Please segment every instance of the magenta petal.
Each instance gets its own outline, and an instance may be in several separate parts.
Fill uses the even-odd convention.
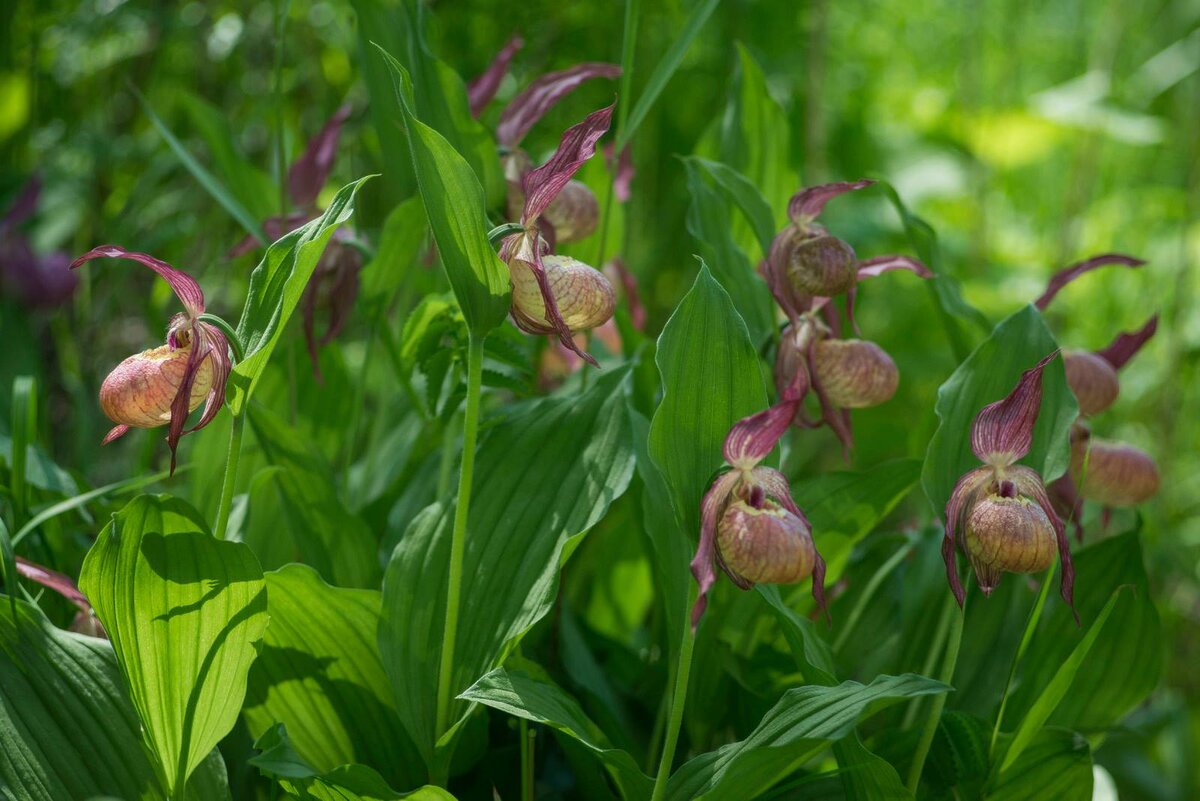
[[[202,290],[196,280],[186,273],[171,266],[165,262],[143,253],[129,251],[119,246],[111,245],[104,245],[93,249],[77,258],[69,265],[72,270],[86,262],[98,258],[122,258],[136,261],[150,268],[166,280],[187,310],[190,317],[195,318],[204,312],[204,298]]]
[[[636,174],[632,159],[631,145],[626,145],[622,150],[614,167],[612,153],[615,145],[611,142],[605,149],[605,157],[614,175],[613,184],[613,191],[617,201],[623,203],[628,202],[631,196],[631,183]]]
[[[822,212],[825,205],[828,201],[842,194],[867,187],[875,183],[873,180],[860,180],[852,182],[838,182],[806,188],[793,195],[789,202],[788,209],[789,218],[798,224],[803,225],[813,220]]]
[[[525,200],[521,223],[526,228],[536,220],[585,162],[594,154],[596,143],[608,129],[611,119],[614,104],[589,114],[584,120],[564,132],[556,152],[545,164],[525,174],[523,181]]]
[[[125,435],[130,430],[130,426],[125,424],[119,424],[110,429],[103,439],[101,444],[106,445]]]
[[[945,563],[948,583],[960,608],[962,608],[965,600],[965,591],[957,570],[957,530],[962,522],[962,518],[979,488],[991,475],[989,468],[978,468],[961,476],[951,494],[945,509],[944,536],[941,552]]]
[[[1042,397],[1042,377],[1045,366],[1058,355],[1059,351],[1055,350],[1033,367],[1025,371],[1011,393],[1004,399],[985,406],[976,417],[972,426],[971,441],[973,453],[984,463],[1006,465],[1014,463],[1026,455],[1031,445],[1033,429],[1039,413]]]
[[[1155,335],[1157,328],[1159,316],[1155,313],[1142,328],[1135,332],[1124,332],[1118,335],[1110,345],[1096,353],[1110,363],[1114,369],[1121,369],[1141,348],[1145,343]]]
[[[583,63],[559,72],[548,73],[534,80],[530,85],[511,101],[501,114],[496,131],[497,143],[508,148],[515,148],[534,124],[563,97],[571,92],[581,84],[593,78],[617,78],[621,72],[620,66],[606,63]]]
[[[928,267],[918,260],[910,257],[899,255],[884,255],[860,261],[857,274],[859,279],[874,277],[886,272],[898,270],[906,270],[926,279],[931,278],[935,275]]]
[[[232,368],[227,339],[221,330],[206,323],[198,323],[196,331],[205,342],[205,350],[208,358],[212,360],[213,377],[212,386],[208,395],[203,413],[197,424],[183,433],[190,433],[206,426],[214,419],[225,401],[225,391],[227,380]],[[196,366],[197,371],[205,356],[202,355]]]
[[[699,587],[698,596],[692,608],[691,619],[693,630],[697,627],[707,605],[707,594],[717,579],[714,563],[715,553],[715,537],[718,520],[726,502],[740,478],[739,471],[732,471],[719,476],[703,497],[701,509],[701,530],[696,553],[690,564],[690,569]]]
[[[489,65],[485,71],[467,84],[467,92],[472,117],[478,117],[494,97],[515,55],[524,46],[524,40],[518,35],[513,35]]]
[[[622,288],[629,311],[631,324],[636,331],[643,331],[646,323],[646,310],[640,299],[637,279],[627,267],[621,257],[616,256],[609,260],[609,265],[615,273]]]
[[[304,152],[291,166],[288,173],[288,192],[293,203],[298,207],[308,207],[312,205],[326,182],[335,160],[337,146],[342,127],[351,114],[351,106],[345,103],[335,113],[316,136],[309,141]]]
[[[24,577],[56,592],[73,603],[83,611],[88,612],[91,608],[90,603],[71,578],[66,575],[26,560],[20,556],[16,556],[17,572]]]
[[[1054,274],[1049,282],[1046,290],[1033,304],[1040,310],[1044,310],[1059,292],[1068,284],[1083,274],[1100,267],[1108,265],[1119,265],[1136,268],[1146,264],[1142,259],[1121,254],[1109,253],[1100,255],[1074,264]]]
[[[725,460],[730,464],[741,469],[750,469],[772,452],[778,441],[787,430],[796,412],[798,402],[794,399],[784,401],[763,411],[745,418],[734,424],[724,442],[723,451]]]

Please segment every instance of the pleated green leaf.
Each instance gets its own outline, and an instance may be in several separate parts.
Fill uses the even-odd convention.
[[[420,758],[395,713],[390,685],[379,656],[376,635],[380,615],[381,593],[373,590],[342,589],[325,583],[314,569],[301,565],[291,565],[265,575],[270,623],[250,673],[244,715],[252,737],[261,737],[279,722],[285,725],[294,751],[319,772],[327,772],[346,764],[359,763],[375,768],[393,787],[411,787],[425,777]]]
[[[1082,731],[1104,730],[1115,725],[1157,688],[1163,665],[1162,626],[1151,595],[1139,535],[1133,532],[1103,540],[1076,552],[1076,606],[1085,627],[1098,619],[1114,588],[1128,585],[1131,591],[1121,593],[1111,613],[1111,618],[1097,637],[1086,659],[1079,667],[1067,695],[1060,702],[1048,722]],[[1087,632],[1076,625],[1069,609],[1053,596],[1020,667],[1018,685],[1010,699],[1006,727],[1011,730],[1024,711],[1030,709],[1039,695]]]
[[[267,600],[261,570],[251,550],[244,544],[214,540],[196,511],[176,498],[144,495],[134,499],[105,527],[84,561],[80,583],[110,637],[164,787],[170,796],[183,784],[208,753],[234,725],[246,690],[247,672],[256,655],[255,645],[267,626]]]
[[[289,796],[312,801],[437,801],[455,801],[454,796],[441,788],[430,786],[421,787],[411,792],[397,792],[372,768],[359,764],[346,764],[328,771],[319,771],[306,762],[293,747],[286,727],[282,724],[273,726],[255,742],[255,748],[261,751],[260,755],[248,761],[264,775],[275,779]]]
[[[753,798],[792,772],[802,763],[828,746],[830,741],[850,735],[859,720],[903,699],[946,692],[951,689],[939,681],[912,674],[897,676],[880,675],[868,685],[848,681],[834,687],[808,686],[788,690],[747,738],[689,760],[672,775],[667,796],[673,801]]]
[[[469,328],[478,335],[484,335],[502,322],[508,310],[509,279],[506,269],[489,244],[484,190],[471,166],[443,135],[418,119],[411,109],[412,81],[404,67],[382,48],[377,49],[391,71],[396,96],[408,136],[416,178],[442,262]]]
[[[888,761],[873,753],[863,745],[856,733],[851,733],[834,744],[833,750],[838,762],[840,776],[847,801],[911,801],[913,794],[907,790],[896,770]]]
[[[576,740],[598,757],[608,770],[625,799],[648,798],[653,781],[640,770],[632,756],[626,751],[613,747],[598,726],[590,720],[577,701],[561,688],[549,682],[532,677],[521,671],[507,671],[500,667],[482,677],[459,698],[477,702],[527,720],[546,725]]]
[[[1057,801],[1090,801],[1093,797],[1093,774],[1091,752],[1086,740],[1079,733],[1059,728],[1044,728],[1037,733],[1010,768],[1004,772],[986,794],[987,801],[1041,801],[1048,798]]]
[[[491,430],[479,449],[466,540],[462,599],[451,689],[455,696],[502,662],[517,640],[548,612],[557,589],[561,565],[578,537],[601,519],[610,504],[626,490],[634,469],[626,400],[627,369],[606,371],[586,393],[545,399]],[[411,524],[392,555],[384,580],[380,644],[400,717],[429,764],[434,754],[438,669],[444,618],[453,503],[438,503],[424,510]],[[468,701],[455,701],[450,718],[459,719],[468,710]]]
[[[941,514],[958,478],[981,463],[971,450],[971,424],[984,405],[1003,399],[1012,391],[1023,373],[1059,347],[1039,313],[1032,305],[1027,305],[998,324],[991,335],[963,362],[939,389],[935,409],[940,422],[928,447],[922,477],[924,489],[936,512]],[[1038,471],[1047,483],[1065,472],[1069,462],[1069,431],[1078,414],[1077,402],[1067,386],[1062,360],[1058,357],[1044,369],[1042,403],[1029,453],[1021,462]]]
[[[0,797],[14,801],[78,801],[107,795],[130,801],[167,801],[140,737],[138,717],[131,703],[110,642],[56,629],[35,607],[20,600],[11,606],[6,598],[0,605]],[[199,767],[188,785],[188,798],[198,801],[217,801],[230,798],[221,757],[215,751]]]
[[[722,444],[734,422],[767,408],[768,401],[760,364],[745,324],[727,293],[703,264],[692,288],[679,304],[659,336],[656,360],[662,380],[663,396],[650,425],[649,455],[669,486],[671,501],[685,533],[698,537],[700,503],[713,475],[723,464]]]
[[[235,367],[229,380],[232,391],[229,404],[234,413],[240,413],[261,375],[287,323],[299,302],[317,264],[335,230],[353,216],[355,195],[371,175],[340,188],[322,215],[284,236],[269,246],[262,260],[252,272],[245,304],[237,326],[237,334],[244,348],[244,358]]]
[[[329,581],[347,587],[377,587],[380,575],[376,537],[364,521],[349,511],[339,497],[332,469],[321,452],[297,431],[267,409],[254,404],[249,409],[249,422],[257,440],[272,466],[251,495],[247,541],[267,567],[277,567],[281,551],[286,554],[286,561],[299,561],[314,567]],[[264,492],[278,493],[278,504],[269,505],[257,503]]]

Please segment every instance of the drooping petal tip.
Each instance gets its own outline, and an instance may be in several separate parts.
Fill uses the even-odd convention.
[[[802,189],[790,198],[788,209],[788,215],[791,220],[799,225],[806,225],[820,215],[828,201],[845,193],[862,189],[875,184],[873,180],[863,179],[851,182],[836,182]]]
[[[131,251],[116,245],[101,245],[78,257],[70,264],[70,268],[74,269],[91,260],[101,258],[117,258],[128,259],[140,263],[154,271],[167,281],[192,318],[196,318],[204,312],[205,305],[203,292],[196,280],[186,273],[161,260],[144,253]]]
[[[1044,310],[1064,287],[1082,275],[1100,267],[1110,265],[1126,266],[1132,268],[1136,268],[1146,264],[1144,260],[1123,254],[1113,253],[1105,253],[1073,264],[1059,271],[1052,276],[1045,291],[1033,304],[1040,310]]]
[[[620,76],[621,68],[617,65],[593,62],[580,64],[562,71],[548,73],[536,79],[510,102],[502,112],[496,130],[497,144],[509,149],[515,148],[529,131],[556,103],[583,83],[594,78],[607,78],[614,79]]]

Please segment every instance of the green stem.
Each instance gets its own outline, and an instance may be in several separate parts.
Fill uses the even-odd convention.
[[[1024,632],[1017,651],[1011,664],[1010,669],[1004,689],[1000,706],[994,726],[989,747],[989,758],[994,755],[1011,687],[1019,664],[1031,641],[1045,603],[1047,599],[1055,568],[1052,566],[1043,578],[1042,587],[1028,618]]]
[[[488,234],[488,238],[490,243],[493,247],[499,244],[504,238],[513,234],[522,233],[525,229],[518,223],[505,223],[491,229]]]
[[[680,732],[683,714],[686,702],[695,635],[688,615],[684,622],[684,628],[671,705],[665,740],[653,790],[651,801],[662,801],[665,795]]]
[[[218,508],[215,536],[219,541],[225,539],[231,509],[245,423],[245,411],[233,415],[227,461]]]
[[[833,651],[836,653],[840,651],[864,612],[869,602],[882,583],[890,574],[909,554],[915,544],[910,543],[895,552],[876,572],[860,594],[855,606],[841,630],[833,645]]]
[[[932,741],[937,729],[948,694],[943,693],[936,696],[918,743],[917,750],[910,768],[906,785],[909,792],[915,795]],[[950,595],[947,606],[951,620],[949,640],[947,644],[939,680],[948,685],[952,680],[960,649],[965,611],[958,611],[954,598]]]
[[[453,531],[451,540],[446,612],[439,670],[436,734],[440,737],[450,728],[450,709],[452,697],[452,674],[456,644],[467,524],[472,485],[481,392],[483,337],[472,333],[468,344],[468,364],[467,389],[463,428],[463,445]]]

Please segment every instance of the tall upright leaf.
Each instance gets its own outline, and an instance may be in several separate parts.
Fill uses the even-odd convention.
[[[491,430],[479,448],[475,470],[485,478],[473,487],[465,556],[459,626],[451,689],[457,695],[502,661],[520,637],[550,609],[561,567],[572,541],[601,519],[611,502],[625,491],[633,473],[633,459],[626,402],[627,369],[606,372],[585,394],[545,399]],[[441,625],[444,615],[453,503],[439,503],[425,509],[412,523],[392,555],[384,580],[383,615],[379,635],[384,664],[392,681],[398,713],[428,763],[433,763]],[[461,699],[453,706],[452,719],[462,718],[469,706]]]
[[[288,234],[272,244],[251,274],[247,298],[236,330],[244,350],[244,358],[235,367],[230,377],[232,392],[230,406],[235,414],[240,413],[259,379],[287,323],[299,302],[318,262],[336,228],[350,219],[354,211],[354,197],[370,175],[340,189],[322,215]]]
[[[380,48],[379,52],[391,71],[397,100],[408,136],[416,178],[445,270],[468,325],[475,334],[482,336],[501,323],[508,309],[508,275],[488,241],[485,196],[479,181],[469,164],[439,132],[416,118],[411,108],[413,88],[409,75],[396,59]]]
[[[167,801],[140,738],[138,717],[130,702],[110,642],[56,629],[35,607],[22,601],[0,603],[0,795],[13,801],[58,801],[109,796],[135,801]],[[230,798],[219,754],[212,753],[187,784],[189,801],[217,801]]]
[[[939,389],[935,409],[940,422],[928,446],[922,477],[923,487],[936,512],[940,515],[958,478],[980,463],[971,451],[970,432],[974,418],[984,406],[1007,396],[1024,372],[1059,347],[1033,305],[1027,305],[998,324],[990,337],[978,346]],[[1042,404],[1033,435],[1032,447],[1022,462],[1037,470],[1047,483],[1063,474],[1069,463],[1069,431],[1078,414],[1077,402],[1067,386],[1062,360],[1056,358],[1044,371]]]
[[[142,495],[132,500],[103,530],[83,563],[80,584],[110,638],[165,790],[172,797],[236,721],[246,689],[247,672],[256,655],[254,643],[261,638],[267,624],[267,601],[261,570],[247,545],[214,539],[195,510],[173,497]]]
[[[666,324],[658,341],[656,360],[662,380],[663,396],[652,420],[649,435],[649,455],[666,480],[676,514],[685,532],[699,532],[699,506],[713,474],[723,464],[722,445],[734,422],[767,408],[768,402],[760,364],[744,322],[727,293],[702,262],[696,281]]]
[[[262,737],[277,723],[285,724],[293,749],[319,772],[330,771],[344,764],[359,763],[374,767],[392,785],[407,789],[423,779],[419,756],[396,716],[390,684],[381,662],[376,639],[382,595],[377,591],[344,589],[326,584],[314,570],[304,565],[291,565],[265,575],[271,621],[250,674],[244,714],[252,737]]]

